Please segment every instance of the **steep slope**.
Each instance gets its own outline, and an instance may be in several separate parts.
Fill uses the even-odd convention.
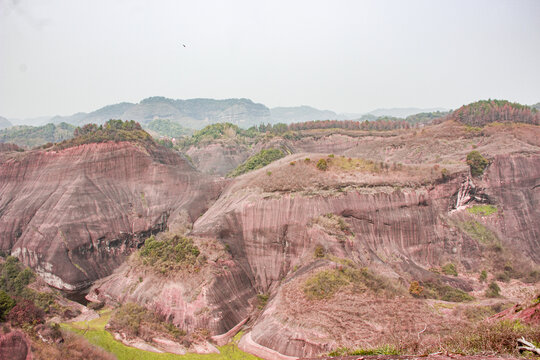
[[[539,218],[540,128],[532,125],[498,125],[472,131],[452,121],[419,131],[361,132],[344,131],[340,134],[323,131],[312,131],[299,138],[287,139],[275,138],[264,144],[282,145],[297,153],[237,178],[228,185],[219,198],[194,224],[191,235],[209,261],[196,276],[178,275],[165,278],[135,264],[126,264],[121,270],[96,284],[91,293],[93,300],[135,301],[158,310],[188,333],[202,327],[211,331],[215,341],[224,341],[248,320],[248,331],[240,343],[242,348],[265,358],[282,359],[289,357],[317,356],[342,346],[353,348],[371,346],[394,337],[405,337],[423,331],[418,317],[428,319],[424,333],[427,338],[446,333],[465,320],[450,313],[434,313],[431,303],[410,296],[407,291],[411,282],[418,281],[431,291],[443,291],[438,299],[467,299],[467,291],[482,295],[487,285],[478,281],[478,274],[485,268],[494,278],[507,276],[538,281],[532,271],[540,262],[536,249],[539,245],[540,224],[533,219]],[[482,177],[471,177],[465,158],[474,147],[491,161]],[[307,282],[316,283],[322,275],[323,299],[312,299],[306,289]],[[441,273],[445,264],[453,264],[461,275],[449,276]],[[495,211],[487,215],[475,215],[481,208],[488,205]],[[338,281],[330,296],[324,295],[332,281]],[[319,149],[337,154],[332,156],[314,153]],[[318,167],[319,159],[327,163],[325,172]]]
[[[111,273],[150,233],[161,231],[175,222],[193,222],[209,205],[209,201],[219,192],[219,185],[197,172],[179,155],[162,147],[126,142],[103,142],[86,144],[57,151],[34,151],[22,153],[0,153],[0,248],[6,252],[10,252],[35,269],[49,284],[62,289],[75,290],[87,287],[95,280]]]

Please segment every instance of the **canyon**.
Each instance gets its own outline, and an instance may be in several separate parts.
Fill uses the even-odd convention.
[[[0,249],[18,258],[52,286],[69,292],[88,291],[88,300],[113,306],[134,302],[155,312],[187,334],[203,329],[209,333],[205,346],[226,344],[242,328],[244,333],[238,347],[265,359],[287,359],[322,356],[338,348],[370,347],[416,334],[435,338],[467,320],[450,311],[433,311],[438,299],[411,296],[411,283],[418,282],[424,286],[445,287],[481,298],[488,284],[477,279],[484,270],[494,279],[502,273],[513,279],[500,287],[509,299],[523,299],[525,295],[512,293],[518,282],[529,296],[539,289],[536,274],[540,261],[540,131],[538,125],[509,123],[473,129],[451,120],[417,129],[380,131],[321,129],[297,131],[293,137],[277,136],[246,142],[236,138],[224,138],[187,146],[182,153],[153,144],[108,141],[68,147],[20,151],[10,145],[0,148]],[[138,250],[153,233],[159,241],[172,233],[190,237],[200,253],[194,266],[164,273],[143,262]],[[264,167],[234,178],[223,177],[261,149],[281,148],[287,156]],[[481,176],[472,176],[466,157],[471,151],[478,151],[490,162]],[[310,294],[308,286],[322,279],[337,279],[336,288],[322,288]],[[449,263],[457,270],[455,275],[443,271]],[[317,165],[323,161],[328,167],[323,170]]]

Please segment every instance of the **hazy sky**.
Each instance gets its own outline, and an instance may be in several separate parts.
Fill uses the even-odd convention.
[[[159,95],[174,98],[221,98],[246,97],[271,107],[305,105],[342,112],[365,112],[380,107],[441,107],[454,108],[477,99],[502,98],[528,104],[540,102],[540,0],[481,1],[313,1],[237,1],[47,0],[0,0],[0,115],[8,117],[26,117],[91,111],[105,105],[124,101],[137,102],[146,97]]]

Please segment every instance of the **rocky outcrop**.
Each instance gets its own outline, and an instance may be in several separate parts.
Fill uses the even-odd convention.
[[[110,142],[99,144],[89,144],[58,151],[35,151],[23,153],[2,153],[0,160],[0,249],[20,258],[25,264],[29,265],[51,285],[61,289],[76,290],[87,287],[94,281],[110,274],[151,233],[162,231],[176,221],[193,222],[210,204],[210,200],[216,196],[221,186],[198,173],[178,154],[164,148],[153,146],[145,147],[127,142],[119,143]]]
[[[14,330],[8,333],[0,335],[0,360],[32,360],[33,358],[31,350],[31,344],[26,335],[22,331],[18,330]]]

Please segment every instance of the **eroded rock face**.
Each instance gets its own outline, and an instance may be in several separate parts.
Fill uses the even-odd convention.
[[[6,334],[0,335],[0,360],[32,360],[33,358],[31,350],[31,344],[24,333],[18,330],[14,330]]]
[[[183,218],[188,222],[194,221],[210,204],[210,200],[219,192],[220,185],[198,173],[178,154],[160,147],[144,147],[130,143],[111,143],[89,144],[58,151],[35,151],[24,153],[2,153],[0,160],[0,247],[34,268],[49,284],[61,289],[75,290],[89,286],[94,280],[108,275],[151,233],[164,230],[170,224]]]

